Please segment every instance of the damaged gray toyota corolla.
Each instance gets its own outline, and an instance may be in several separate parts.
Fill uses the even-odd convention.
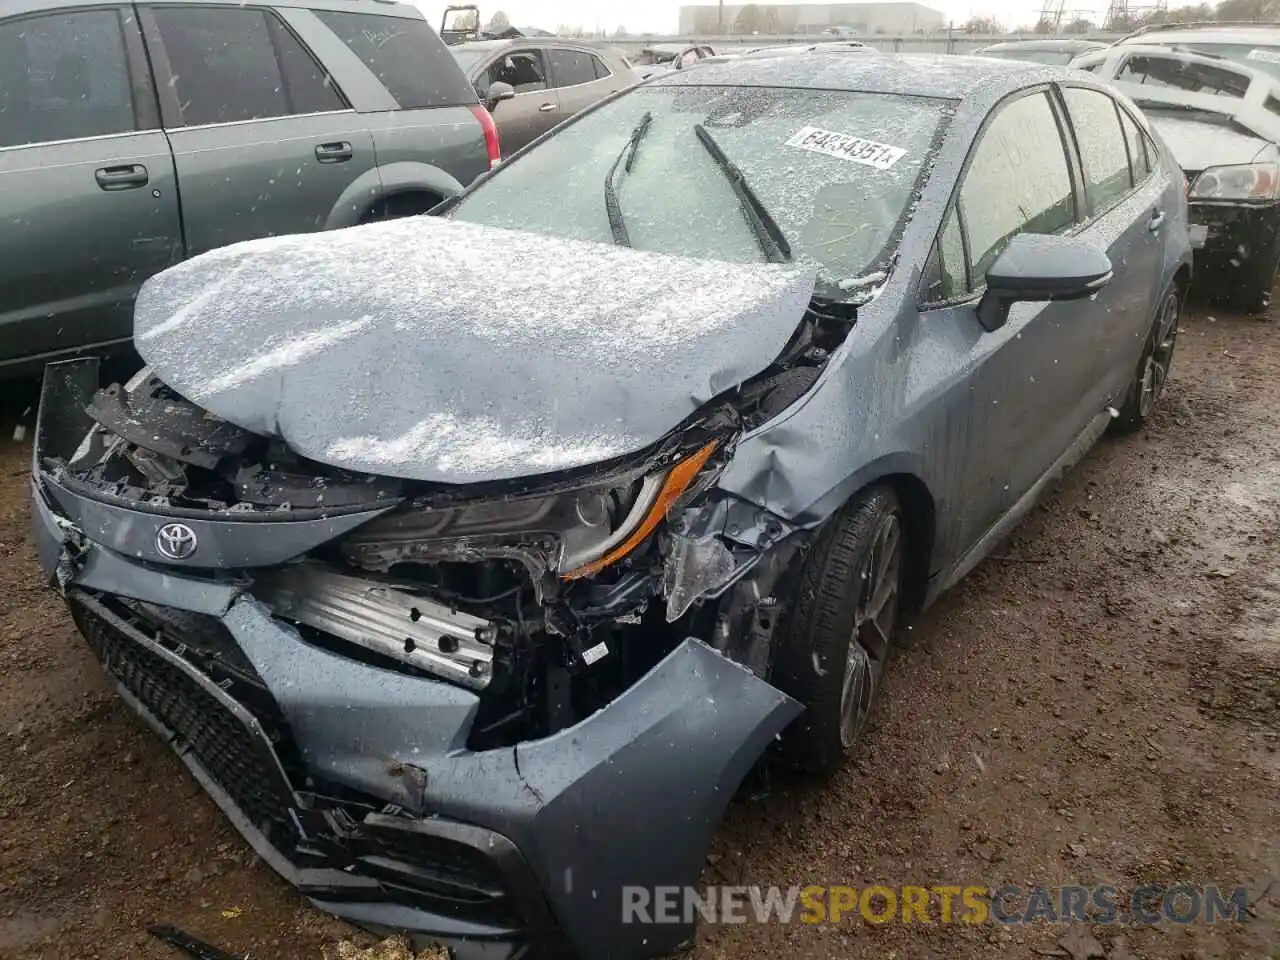
[[[902,612],[918,609],[972,566],[1048,484],[1114,421],[1133,428],[1149,417],[1167,376],[1189,257],[1181,178],[1129,103],[1079,74],[966,59],[816,55],[719,64],[632,90],[566,124],[432,217],[241,244],[198,257],[148,282],[136,306],[135,343],[149,366],[128,384],[103,386],[92,359],[49,367],[37,428],[34,498],[41,561],[125,699],[162,733],[259,853],[317,904],[355,922],[446,941],[459,956],[508,957],[536,948],[598,960],[662,954],[690,938],[693,917],[655,926],[627,909],[657,889],[695,884],[716,824],[745,773],[769,748],[806,771],[835,770],[863,730]],[[1099,156],[1125,164],[1116,176],[1093,177]]]

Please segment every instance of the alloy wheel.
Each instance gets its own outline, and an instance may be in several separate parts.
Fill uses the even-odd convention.
[[[1180,314],[1180,303],[1178,292],[1175,288],[1167,295],[1157,322],[1154,344],[1145,361],[1139,399],[1139,413],[1144,420],[1153,413],[1165,389],[1176,344]]]
[[[853,623],[841,695],[840,738],[845,749],[851,748],[865,726],[890,648],[899,608],[898,597],[900,591],[903,541],[901,521],[897,513],[887,513],[880,520],[870,547],[865,556],[860,577],[861,589]]]

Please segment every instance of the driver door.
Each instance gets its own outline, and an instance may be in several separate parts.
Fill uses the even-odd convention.
[[[545,52],[541,48],[521,47],[504,51],[486,68],[477,81],[476,88],[482,100],[487,98],[490,86],[497,82],[509,83],[515,91],[515,97],[498,103],[491,112],[498,128],[504,155],[508,155],[524,147],[560,121],[562,112],[559,95],[549,82]]]

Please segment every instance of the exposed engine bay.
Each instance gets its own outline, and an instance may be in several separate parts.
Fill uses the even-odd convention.
[[[204,567],[212,577],[233,577],[310,642],[392,669],[440,679],[477,692],[482,703],[467,746],[480,751],[547,736],[607,705],[689,636],[701,637],[764,677],[776,612],[776,586],[805,535],[769,512],[716,491],[715,481],[743,432],[775,416],[808,392],[855,320],[852,306],[814,304],[783,355],[769,370],[705,408],[650,451],[585,470],[477,485],[443,485],[352,473],[299,457],[283,441],[249,432],[199,408],[145,369],[128,383],[99,389],[86,408],[94,424],[69,460],[44,464],[52,478],[82,496],[166,516],[239,522],[326,519],[372,510],[383,511],[375,519],[284,566],[229,570]]]

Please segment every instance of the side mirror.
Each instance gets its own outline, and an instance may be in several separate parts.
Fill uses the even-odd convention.
[[[1017,302],[1047,302],[1085,299],[1094,295],[1109,283],[1113,275],[1113,266],[1106,253],[1093,244],[1076,238],[1047,235],[1019,234],[1012,239],[988,271],[986,278],[987,288],[978,305],[977,316],[984,330],[994,332],[1006,325],[1011,305]]]
[[[492,112],[500,102],[512,99],[516,96],[515,89],[508,83],[500,81],[495,81],[489,87],[485,101],[486,108]]]

